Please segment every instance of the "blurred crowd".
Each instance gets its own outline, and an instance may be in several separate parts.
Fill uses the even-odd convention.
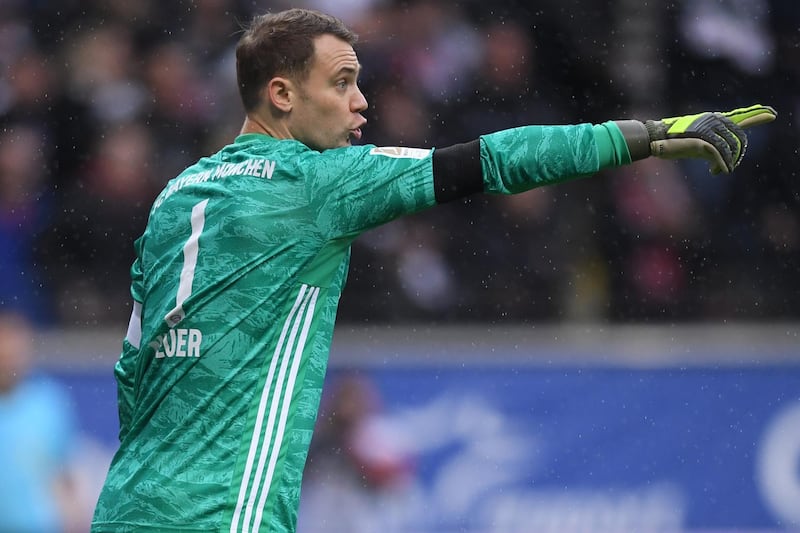
[[[301,503],[298,521],[298,532],[353,533],[395,533],[421,530],[414,527],[413,504],[420,497],[416,492],[417,476],[414,443],[409,431],[385,412],[380,388],[372,379],[355,369],[343,369],[332,374],[324,394],[304,474]]]
[[[360,34],[361,86],[370,104],[365,143],[427,147],[467,141],[482,133],[527,124],[562,124],[623,118],[651,118],[764,103],[778,108],[778,122],[752,132],[745,164],[731,176],[711,177],[705,164],[648,160],[596,176],[511,197],[475,196],[372,230],[356,242],[340,317],[344,321],[642,321],[797,319],[800,315],[800,187],[797,177],[800,98],[800,5],[794,0],[683,0],[664,3],[627,0],[448,1],[440,0],[273,0],[136,0],[2,0],[0,12],[0,302],[32,315],[40,325],[124,324],[130,312],[129,275],[134,240],[143,230],[150,204],[164,184],[197,158],[214,152],[236,137],[244,115],[236,91],[233,50],[243,24],[254,14],[294,6],[314,7],[340,16]]]

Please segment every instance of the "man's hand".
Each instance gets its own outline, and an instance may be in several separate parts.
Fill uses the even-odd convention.
[[[715,175],[721,172],[729,173],[737,167],[745,153],[747,145],[747,137],[743,129],[773,121],[778,114],[770,106],[754,105],[746,108],[741,108],[726,112],[707,112],[691,115],[646,121],[645,125],[649,136],[651,155],[667,159],[702,158],[712,162],[711,171]]]

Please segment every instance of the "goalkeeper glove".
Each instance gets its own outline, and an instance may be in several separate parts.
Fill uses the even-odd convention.
[[[644,156],[650,155],[667,159],[700,158],[710,161],[712,174],[729,173],[735,169],[741,161],[747,146],[747,137],[744,128],[771,122],[776,118],[777,114],[773,108],[757,104],[746,108],[741,108],[726,112],[709,112],[657,120],[649,120],[644,123],[648,139],[644,141],[640,125],[634,139],[630,135],[634,130],[630,124],[618,124],[629,142],[633,157],[633,148],[638,145],[639,155]],[[649,153],[642,153],[645,141],[649,146]]]

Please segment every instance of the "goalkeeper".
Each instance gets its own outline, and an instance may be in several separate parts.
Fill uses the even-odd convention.
[[[320,399],[340,294],[346,279],[351,242],[368,229],[405,215],[474,193],[515,193],[583,176],[648,157],[707,159],[712,172],[731,173],[741,162],[747,147],[745,128],[774,120],[775,111],[760,104],[724,113],[711,112],[652,121],[620,120],[595,125],[529,126],[491,133],[463,144],[436,149],[352,146],[351,139],[361,139],[367,103],[357,84],[360,65],[353,47],[357,37],[337,19],[312,11],[295,9],[255,18],[237,45],[237,78],[246,116],[240,135],[216,154],[201,159],[170,182],[154,202],[144,234],[135,243],[137,257],[131,269],[133,311],[116,370],[121,445],[114,457],[95,512],[92,531],[289,532],[295,529],[301,477]]]

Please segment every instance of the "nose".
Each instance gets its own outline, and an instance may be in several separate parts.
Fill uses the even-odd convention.
[[[351,102],[351,109],[353,112],[360,113],[368,108],[368,103],[365,97],[360,88],[357,87],[354,97]]]

